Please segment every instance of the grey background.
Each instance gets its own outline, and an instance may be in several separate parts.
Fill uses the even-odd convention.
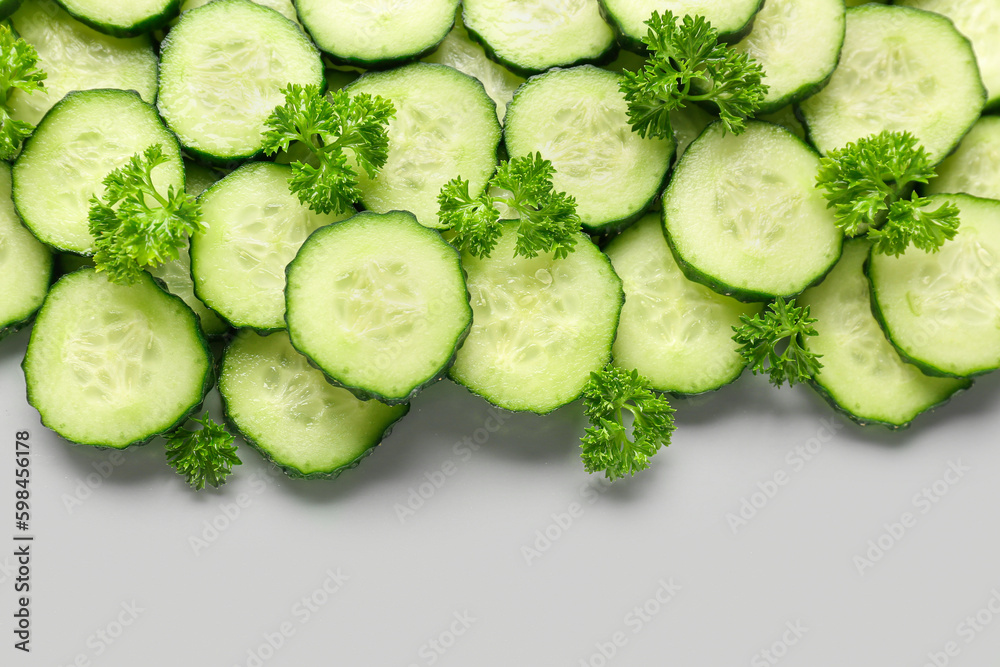
[[[271,470],[253,450],[241,448],[244,464],[222,491],[194,493],[166,465],[160,440],[121,456],[68,444],[44,429],[25,400],[20,361],[28,335],[24,331],[0,343],[3,452],[0,458],[0,554],[2,665],[211,666],[408,665],[684,665],[921,666],[937,664],[984,666],[1000,652],[1000,617],[972,632],[965,619],[984,609],[1000,583],[998,415],[1000,380],[992,375],[904,433],[853,426],[806,388],[771,390],[763,378],[748,376],[714,396],[676,402],[678,427],[671,447],[656,456],[652,470],[608,488],[582,470],[577,451],[584,420],[577,404],[545,417],[506,415],[500,428],[488,405],[447,380],[423,392],[390,438],[356,470],[330,482],[290,480]],[[13,433],[26,429],[32,433],[33,651],[29,656],[12,649]],[[916,522],[862,575],[855,561],[906,511]],[[943,476],[951,461],[967,469],[936,503],[913,498]],[[739,513],[743,498],[764,505],[736,532],[726,515]],[[788,479],[765,504],[752,494],[781,471]],[[427,497],[417,511],[400,519],[399,508],[421,490]],[[800,465],[789,451],[811,444],[819,453]],[[284,628],[288,635],[276,650],[259,649]],[[462,439],[485,441],[472,454]],[[544,547],[529,562],[524,548]],[[555,539],[534,544],[546,529]],[[312,597],[313,612],[300,601]]]

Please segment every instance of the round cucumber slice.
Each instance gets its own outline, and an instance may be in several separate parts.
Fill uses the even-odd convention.
[[[812,142],[823,153],[885,130],[912,132],[936,163],[943,159],[955,146],[979,116],[985,101],[985,93],[971,46],[948,19],[940,15],[904,7],[868,4],[847,11],[846,35],[839,64],[827,86],[801,103],[800,108]]]
[[[517,224],[506,222],[502,236],[490,257],[484,259],[463,255],[474,314],[471,331],[450,372],[450,378],[501,408],[546,414],[578,398],[593,373],[608,363],[623,302],[622,284],[605,255],[581,233],[574,252],[558,260],[547,254],[528,259],[514,254]]]
[[[749,54],[763,66],[768,91],[756,115],[770,113],[813,94],[824,86],[838,64],[845,31],[845,10],[842,0],[768,0],[755,18],[750,33],[733,47],[736,51]]]
[[[33,0],[22,5],[11,17],[11,22],[18,34],[34,47],[39,55],[38,67],[46,73],[45,89],[28,94],[18,89],[12,91],[9,98],[12,118],[37,125],[49,110],[69,92],[77,90],[104,89],[134,90],[148,103],[155,103],[157,90],[157,59],[148,36],[120,39],[100,33],[74,19],[53,0]]]
[[[319,52],[296,25],[273,10],[247,0],[216,0],[184,13],[162,44],[158,107],[165,121],[189,153],[208,162],[223,165],[235,164],[261,153],[266,120],[275,108],[284,102],[283,89],[289,84],[324,86],[323,64]]]
[[[142,100],[135,92],[119,90],[90,90],[70,93],[49,112],[25,145],[13,168],[14,200],[25,223],[38,239],[57,249],[84,254],[93,253],[93,238],[89,230],[90,198],[104,195],[103,179],[112,171],[122,166],[134,155],[155,144],[160,144],[169,161],[153,169],[153,182],[159,192],[164,193],[170,188],[180,189],[184,182],[184,169],[176,139],[163,125],[154,108]]]
[[[53,259],[50,250],[36,239],[22,224],[11,199],[11,170],[8,164],[0,162],[0,338],[14,332],[30,319],[42,304],[52,279]]]
[[[441,42],[452,27],[460,0],[380,0],[376,2],[359,2],[355,0],[295,0],[295,5],[302,23],[322,50],[337,61],[362,67],[389,67],[429,53]]]
[[[980,197],[1000,200],[1000,116],[982,116],[963,139],[956,150],[937,167],[937,177],[931,179],[924,189],[927,194],[950,193],[963,193]]]
[[[485,46],[493,58],[518,73],[524,75],[539,73],[554,67],[565,67],[608,60],[613,53],[615,45],[614,31],[602,18],[597,0],[573,0],[557,3],[546,0],[464,0],[463,5],[463,19],[471,34]]]
[[[298,23],[298,18],[292,0],[252,0],[258,4],[273,9],[281,14],[286,18],[294,22]],[[183,0],[180,11],[184,12],[207,4],[211,0]]]
[[[58,0],[65,10],[78,20],[100,32],[118,37],[132,37],[158,29],[164,26],[179,13],[181,0],[129,0],[125,2],[110,0]]]
[[[363,207],[378,213],[400,210],[413,212],[420,224],[440,229],[438,196],[443,186],[454,178],[460,177],[470,182],[470,193],[474,198],[483,192],[496,167],[500,132],[494,103],[479,81],[450,67],[426,63],[416,63],[390,71],[366,74],[346,88],[350,94],[365,93],[381,96],[392,101],[397,112],[388,125],[389,150],[387,162],[374,179],[370,179],[364,170],[358,169]]]
[[[814,378],[813,387],[835,407],[860,424],[879,424],[894,428],[905,427],[918,415],[947,401],[954,393],[971,385],[967,380],[926,376],[915,366],[904,361],[886,338],[872,312],[869,285],[863,269],[871,245],[866,239],[852,239],[845,243],[842,258],[820,285],[811,288],[797,298],[797,305],[810,307],[810,315],[818,320],[814,325],[818,335],[806,339],[807,349],[821,356],[822,367]]]
[[[669,10],[677,17],[701,15],[705,17],[724,39],[732,42],[741,38],[750,28],[755,15],[764,4],[764,0],[600,0],[604,15],[620,34],[620,40],[625,47],[642,53],[645,49],[641,41],[648,31],[645,23],[655,10],[662,14]]]
[[[390,432],[394,424],[408,412],[409,404],[389,406],[373,400],[363,402],[346,389],[333,386],[293,347],[284,331],[265,336],[244,329],[237,335],[227,348],[221,366],[219,385],[227,416],[247,441],[291,477],[332,479],[344,471],[356,467]]]
[[[365,398],[372,397],[391,404],[404,403],[425,386],[441,378],[468,332],[472,314],[462,266],[457,252],[443,240],[438,232],[422,226],[408,211],[379,214],[367,212],[319,229],[309,237],[289,266],[286,293],[288,331],[293,345],[335,382]]]
[[[960,194],[931,196],[927,209],[932,210],[946,202],[954,203],[960,210],[960,226],[955,238],[945,243],[937,253],[927,253],[911,247],[899,258],[875,253],[870,257],[868,268],[874,311],[890,339],[902,356],[930,375],[969,377],[1000,368],[1000,202]]]
[[[612,352],[615,365],[638,372],[649,379],[654,389],[680,394],[698,394],[718,389],[738,378],[747,365],[733,338],[733,327],[741,325],[740,315],[756,315],[763,309],[760,304],[746,304],[718,294],[705,286],[688,280],[678,267],[664,239],[658,214],[649,214],[616,238],[604,249],[623,284],[625,300]]]
[[[821,193],[815,186],[820,157],[789,131],[774,124],[751,121],[742,135],[729,134],[720,121],[708,127],[683,155],[663,196],[663,218],[667,239],[681,268],[689,278],[742,301],[761,301],[795,295],[821,279],[839,258],[843,237]]]
[[[253,162],[241,167],[213,185],[200,198],[205,229],[193,235],[191,243],[192,272],[196,294],[208,305],[236,327],[250,327],[264,331],[282,329],[285,325],[285,270],[309,235],[320,227],[343,219],[348,216],[320,214],[303,205],[287,186],[292,173],[291,167],[269,163]]]
[[[38,410],[44,425],[72,442],[103,447],[121,448],[142,443],[179,425],[200,405],[212,382],[212,359],[193,312],[178,297],[168,294],[147,274],[135,286],[116,286],[94,270],[85,268],[61,278],[52,288],[37,317],[23,362],[29,403]]]
[[[553,71],[530,79],[516,92],[508,110],[504,131],[506,147],[511,158],[538,152],[555,167],[553,187],[576,198],[578,213],[586,229],[594,233],[610,232],[633,222],[647,210],[661,190],[674,150],[674,141],[641,137],[630,129],[626,104],[619,89],[621,78],[618,74],[591,66]]]

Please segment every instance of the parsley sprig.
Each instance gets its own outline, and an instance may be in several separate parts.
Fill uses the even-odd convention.
[[[910,132],[884,131],[851,143],[839,150],[832,150],[822,159],[816,186],[822,190],[830,208],[834,209],[838,224],[847,236],[866,234],[873,242],[873,252],[897,256],[903,254],[910,245],[927,252],[936,252],[948,240],[954,238],[959,228],[959,209],[953,204],[946,202],[933,211],[926,210],[929,200],[912,193],[912,185],[926,182],[936,175],[930,157]]]
[[[739,350],[754,374],[767,373],[772,384],[780,386],[786,381],[790,386],[810,380],[822,367],[818,355],[808,350],[805,344],[807,337],[818,335],[813,325],[817,320],[810,317],[809,306],[797,307],[793,298],[787,302],[779,297],[760,315],[739,317],[743,326],[733,328],[735,334],[732,338],[742,346]],[[783,343],[785,348],[778,352]]]
[[[264,133],[264,153],[272,155],[298,141],[310,152],[312,163],[298,162],[291,163],[293,173],[289,186],[303,204],[320,213],[348,213],[361,198],[357,173],[348,160],[348,151],[370,178],[374,178],[388,159],[387,123],[396,115],[392,101],[360,92],[351,98],[345,90],[338,90],[329,97],[323,94],[318,86],[292,84],[283,90],[286,99],[283,105],[276,107],[265,123],[268,129]]]
[[[739,135],[745,128],[747,119],[753,116],[767,93],[762,66],[750,56],[719,42],[718,31],[703,17],[686,15],[680,21],[668,10],[662,15],[655,11],[647,22],[648,33],[642,40],[650,52],[643,69],[635,72],[625,71],[621,89],[629,108],[629,119],[633,130],[643,137],[669,138],[672,134],[669,113],[692,102],[713,102],[718,109],[721,120],[729,131]]]
[[[11,95],[14,90],[21,90],[28,94],[44,89],[43,80],[47,77],[46,73],[37,68],[38,55],[34,47],[21,38],[15,36],[13,30],[5,23],[0,23],[0,160],[10,160],[16,156],[24,139],[30,136],[34,130],[34,126],[30,123],[12,118],[9,104]]]
[[[180,428],[166,436],[166,447],[167,459],[177,472],[186,478],[189,485],[196,490],[201,490],[207,485],[218,487],[223,484],[231,473],[233,466],[241,464],[234,441],[234,437],[221,425],[214,422],[207,413],[200,419],[191,420],[201,425],[202,429],[194,430]]]
[[[457,178],[446,184],[438,196],[440,221],[454,232],[453,244],[460,250],[481,258],[488,257],[496,247],[503,230],[498,206],[502,204],[518,214],[518,222],[515,255],[531,258],[544,253],[552,253],[557,259],[566,257],[574,249],[581,223],[576,211],[575,198],[562,192],[553,192],[552,176],[556,172],[550,161],[543,159],[538,152],[503,162],[489,182],[486,191],[477,197],[471,197],[469,181]],[[490,189],[500,189],[497,194]]]
[[[98,271],[106,272],[110,281],[121,284],[134,284],[147,266],[156,266],[178,258],[179,250],[185,246],[189,235],[204,228],[201,218],[200,204],[182,189],[177,191],[171,186],[165,195],[157,191],[152,176],[154,168],[170,161],[159,143],[130,158],[126,164],[108,174],[103,181],[105,187],[104,202],[95,195],[90,199],[89,228],[95,239],[94,263]]]
[[[599,372],[594,372],[583,393],[584,411],[591,423],[581,440],[582,460],[588,473],[603,471],[608,479],[613,480],[633,475],[649,467],[651,457],[663,446],[668,446],[675,427],[673,416],[674,410],[667,400],[651,391],[649,381],[634,370],[628,371],[609,365]],[[622,415],[626,409],[633,414],[631,439]]]

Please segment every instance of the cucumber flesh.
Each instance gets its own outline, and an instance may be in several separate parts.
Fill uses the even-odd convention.
[[[963,193],[980,197],[1000,200],[1000,116],[982,116],[963,139],[956,151],[942,162],[936,169],[937,176],[929,181],[925,188],[926,194],[951,193]]]
[[[237,335],[226,350],[219,377],[219,386],[227,416],[249,442],[292,477],[331,478],[355,466],[381,442],[395,422],[407,413],[409,405],[388,406],[377,401],[361,401],[345,389],[332,386],[323,375],[293,348],[285,331],[263,336],[245,329]]]
[[[895,428],[906,426],[919,414],[944,402],[956,392],[971,385],[967,380],[926,376],[915,366],[904,361],[889,342],[872,313],[869,286],[863,267],[869,255],[870,243],[864,239],[852,239],[845,244],[842,258],[821,284],[806,291],[797,300],[797,304],[810,307],[817,335],[806,339],[807,349],[821,356],[822,367],[814,379],[814,385],[821,394],[854,420],[863,424],[876,423]]]
[[[198,407],[211,384],[211,357],[193,312],[178,298],[162,290],[147,274],[135,286],[116,286],[94,270],[85,268],[61,278],[48,294],[33,328],[24,362],[29,403],[38,410],[45,425],[72,442],[105,447],[122,448],[148,440],[175,427]]]
[[[681,394],[697,394],[717,389],[739,377],[747,364],[733,339],[733,326],[740,326],[740,315],[753,316],[762,310],[761,304],[746,304],[721,295],[700,284],[688,280],[678,267],[664,239],[658,213],[646,216],[613,240],[605,250],[623,283],[625,299],[613,349],[614,364],[625,369],[634,369],[650,380],[653,389]]]
[[[298,18],[292,0],[252,0],[257,4],[273,9],[289,20],[298,23]],[[207,4],[210,0],[184,0],[181,5],[181,13]]]
[[[30,319],[41,305],[49,288],[53,267],[53,259],[50,250],[36,239],[22,224],[11,199],[11,168],[5,163],[0,163],[0,338],[14,331],[23,323]]]

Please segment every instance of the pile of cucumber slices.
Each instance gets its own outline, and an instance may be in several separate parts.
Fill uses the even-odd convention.
[[[17,154],[0,168],[0,335],[33,326],[23,366],[29,401],[49,428],[73,443],[123,449],[175,431],[199,409],[208,391],[217,385],[229,424],[267,458],[293,477],[330,478],[358,464],[406,413],[412,397],[446,377],[502,409],[545,414],[574,401],[608,363],[639,373],[654,391],[686,396],[718,390],[741,376],[748,363],[732,333],[778,298],[809,307],[817,332],[804,343],[823,363],[808,385],[858,423],[901,427],[970,385],[972,377],[1000,368],[1000,118],[987,113],[1000,107],[1000,4],[986,0],[898,0],[894,5],[833,0],[290,0],[0,0],[0,18],[37,52],[43,90],[9,89],[3,118],[36,126]],[[886,130],[911,132],[938,167],[920,194],[961,209],[959,232],[935,253],[911,247],[901,255],[874,254],[867,238],[846,238],[816,181],[823,155]],[[711,104],[689,105],[671,112],[672,135],[658,137],[633,131],[621,73],[643,68],[647,19],[666,11],[706,18],[733,50],[753,57],[763,68],[768,91],[742,133],[729,132]],[[264,126],[291,84],[391,100],[387,159],[378,171],[357,164],[357,213],[318,212],[288,189],[299,155],[294,144],[272,159],[265,155]],[[132,285],[114,284],[90,262],[96,248],[88,217],[109,173],[156,144],[164,159],[151,173],[156,189],[197,195],[203,224],[177,258],[151,269]],[[500,162],[537,154],[552,164],[552,188],[573,198],[580,223],[572,253],[517,254],[518,221],[503,220],[496,247],[486,257],[460,252],[438,214],[442,188],[460,177],[473,198],[484,194]],[[211,341],[225,343],[220,359],[211,353]]]

